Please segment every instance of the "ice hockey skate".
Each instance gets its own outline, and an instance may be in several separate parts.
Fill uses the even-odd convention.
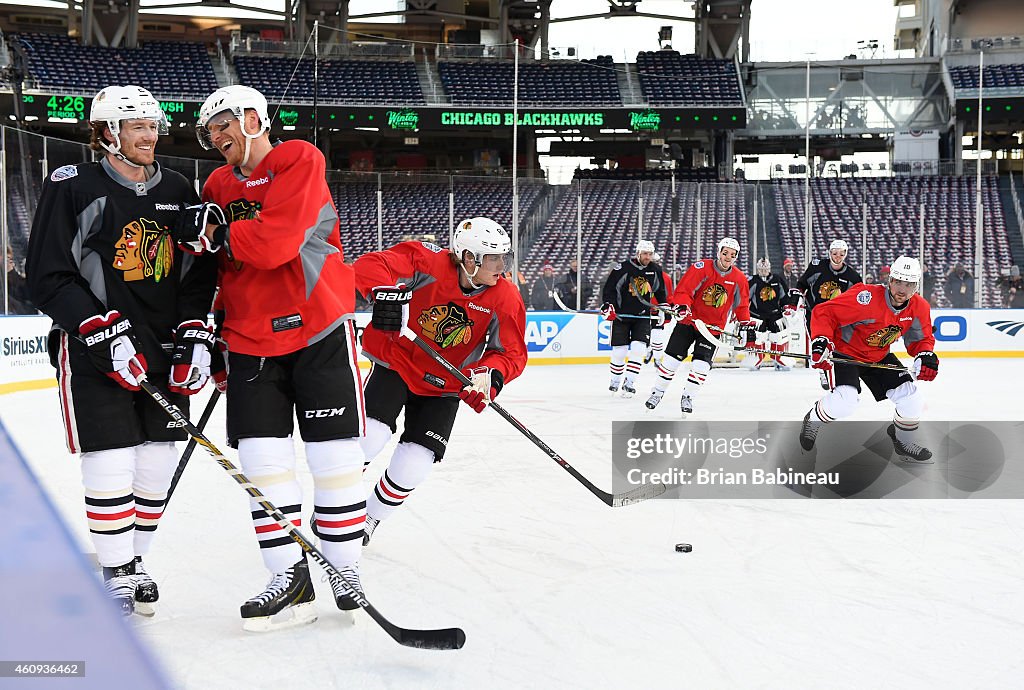
[[[784,364],[780,359],[774,359],[774,369],[777,371],[791,371],[791,366]]]
[[[619,390],[621,383],[621,379],[614,377],[610,381],[609,390],[612,394],[616,394]]]
[[[368,514],[365,519],[364,533],[362,540],[362,544],[364,547],[369,544],[373,533],[380,521],[371,517]]]
[[[102,567],[106,591],[124,616],[129,616],[135,611],[136,578],[135,573],[135,561],[133,560],[121,566],[113,567]]]
[[[928,449],[915,443],[906,443],[897,438],[895,424],[890,424],[887,429],[887,433],[892,440],[895,452],[899,456],[901,461],[912,464],[934,464],[933,456],[932,452]]]
[[[646,352],[643,361],[644,365],[648,364],[652,361],[654,354],[654,350],[650,347]]]
[[[315,595],[308,571],[308,564],[304,558],[283,572],[273,575],[264,591],[245,602],[241,607],[244,629],[251,632],[264,632],[311,623],[318,619],[314,603]]]
[[[815,445],[816,437],[823,423],[816,420],[811,420],[811,410],[809,410],[803,420],[799,438],[800,444],[804,451],[811,451]]]
[[[680,400],[680,408],[681,412],[684,416],[693,413],[693,408],[691,396],[683,394]]]
[[[654,410],[658,405],[662,399],[664,395],[665,391],[661,391],[654,389],[649,397],[645,403],[645,407],[650,410]]]
[[[621,387],[620,392],[621,397],[626,398],[632,398],[636,394],[636,390],[633,384],[629,382],[624,382]]]
[[[135,557],[135,577],[134,612],[143,616],[152,617],[155,613],[155,605],[159,598],[159,591],[155,582],[145,569],[140,555]]]
[[[329,577],[336,604],[339,610],[346,612],[354,611],[360,607],[357,601],[350,596],[340,582],[333,578]],[[353,585],[357,591],[361,594],[363,593],[358,571],[356,566],[346,566],[338,569],[344,577],[346,582]]]

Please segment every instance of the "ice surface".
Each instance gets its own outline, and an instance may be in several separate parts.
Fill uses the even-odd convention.
[[[616,509],[608,508],[491,410],[478,415],[465,408],[459,415],[447,457],[395,515],[379,527],[361,565],[368,598],[389,618],[408,627],[462,626],[469,640],[461,651],[420,651],[399,647],[363,614],[346,626],[317,571],[320,621],[303,628],[261,635],[242,632],[237,607],[266,583],[242,490],[200,450],[196,452],[161,525],[147,568],[161,585],[161,605],[155,618],[137,623],[138,634],[155,652],[175,686],[185,688],[635,688],[639,687],[906,688],[1020,687],[1024,664],[1024,508],[1020,501],[930,500],[904,501],[657,501]],[[642,407],[655,373],[645,366],[633,400],[614,399],[607,391],[608,366],[534,366],[504,389],[499,402],[596,484],[611,488],[611,419],[676,419],[684,368],[655,414]],[[87,552],[92,550],[83,518],[78,463],[63,447],[57,393],[53,389],[0,396],[2,418]],[[799,419],[821,393],[813,371],[714,370],[696,401],[694,419]],[[1020,419],[1020,360],[980,360],[944,359],[936,382],[922,384],[929,399],[925,419]],[[855,418],[888,420],[892,407],[864,396]],[[222,404],[209,424],[209,436],[225,450]],[[390,445],[367,472],[368,488],[386,463]],[[312,483],[302,461],[299,470],[309,511]],[[675,553],[677,542],[693,543],[693,553]],[[194,404],[194,417],[205,403],[205,391]]]

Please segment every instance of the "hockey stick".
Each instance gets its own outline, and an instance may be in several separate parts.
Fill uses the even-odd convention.
[[[553,296],[554,300],[561,310],[572,313],[585,314],[602,314],[601,310],[577,310],[569,307],[565,304],[556,291],[554,291]]]
[[[613,494],[598,488],[531,431],[501,406],[492,400],[488,405],[569,473],[587,489],[609,506],[618,507],[651,499],[665,492],[668,488],[662,483],[644,485],[623,493]],[[443,368],[465,385],[472,385],[471,380],[434,350],[412,330],[406,326],[401,329],[401,335],[415,344]]]
[[[176,422],[199,444],[203,446],[213,458],[264,510],[306,553],[324,569],[333,584],[340,583],[345,594],[350,597],[399,644],[409,647],[441,650],[462,648],[465,643],[465,632],[459,628],[424,630],[402,628],[391,622],[375,609],[359,590],[305,537],[266,497],[239,468],[235,465],[154,386],[140,370],[133,367],[133,372],[137,377],[141,387]]]
[[[722,336],[737,338],[737,337],[713,326],[706,324],[699,319],[694,319],[694,324],[698,331],[708,340],[720,347],[746,353],[773,355],[777,353],[751,348],[744,348],[738,345],[729,345],[717,338],[711,329],[718,331]],[[891,370],[906,373],[910,373],[908,369],[902,366],[878,362],[869,362],[860,360],[841,358],[829,359],[834,364],[840,364],[870,368]],[[811,355],[800,353],[787,352],[782,355],[811,362]]]

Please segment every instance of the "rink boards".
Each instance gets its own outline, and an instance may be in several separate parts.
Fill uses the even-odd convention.
[[[971,310],[937,309],[932,312],[936,338],[936,352],[942,357],[1024,357],[1024,309],[993,309]],[[528,312],[525,336],[531,364],[589,364],[605,362],[609,357],[611,324],[599,315],[562,312]],[[51,321],[45,316],[0,316],[0,393],[55,386],[54,372],[46,352],[46,337]],[[370,318],[370,313],[358,313],[355,318],[360,335]],[[893,345],[893,351],[903,352],[902,340]]]

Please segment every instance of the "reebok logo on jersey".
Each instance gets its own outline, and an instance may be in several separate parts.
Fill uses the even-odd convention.
[[[467,306],[472,309],[478,311],[488,314],[491,314],[491,309],[479,306],[471,302],[469,302]]]
[[[154,206],[155,210],[174,211],[180,211],[180,204],[164,204],[156,203]]]
[[[254,180],[247,180],[245,184],[246,188],[251,188],[259,186],[269,182],[269,177],[265,176]]]
[[[306,410],[304,414],[306,419],[323,418],[327,418],[339,416],[342,416],[346,408],[344,406],[340,408],[329,408],[310,410]]]
[[[902,318],[898,319],[899,322],[910,321],[914,318],[912,317],[900,317]]]

